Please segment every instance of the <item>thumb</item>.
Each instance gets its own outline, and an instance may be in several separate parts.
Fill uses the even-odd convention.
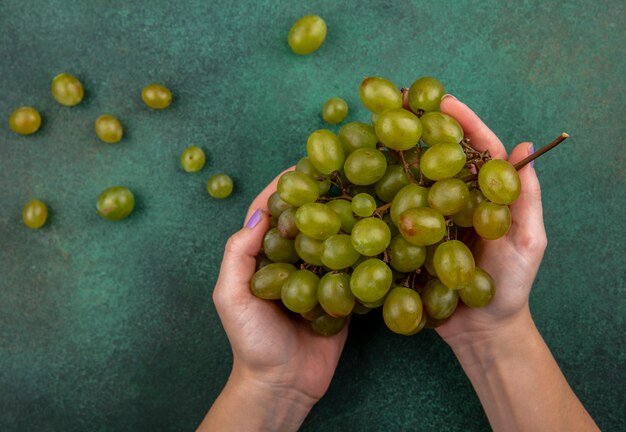
[[[258,208],[248,220],[243,228],[231,236],[226,243],[225,250],[217,283],[213,294],[215,300],[222,299],[231,299],[251,295],[249,289],[249,283],[255,272],[256,262],[255,257],[261,249],[264,235],[269,227],[269,215],[263,210]]]
[[[513,239],[519,247],[525,250],[539,248],[545,248],[546,237],[543,219],[541,192],[539,181],[534,168],[531,164],[528,164],[518,171],[521,183],[521,192],[519,198],[510,206],[512,221],[512,230],[514,235]],[[515,164],[534,152],[534,148],[532,143],[525,142],[516,146],[510,155],[509,162]]]

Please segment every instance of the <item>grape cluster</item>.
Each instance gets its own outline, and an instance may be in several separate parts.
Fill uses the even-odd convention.
[[[262,253],[257,257],[257,270],[249,285],[253,294],[261,299],[278,300],[290,311],[309,321],[313,330],[322,335],[333,335],[341,330],[352,313],[363,314],[381,306],[386,326],[395,333],[411,336],[426,327],[434,328],[453,314],[460,300],[471,308],[484,307],[492,301],[496,290],[494,279],[484,270],[477,267],[471,250],[465,242],[474,232],[484,239],[492,240],[505,236],[512,222],[508,206],[519,197],[521,186],[516,168],[505,160],[492,160],[488,152],[479,152],[471,148],[462,128],[454,118],[438,110],[445,88],[436,78],[426,77],[416,80],[410,88],[400,90],[388,80],[371,76],[363,81],[359,90],[360,99],[372,115],[372,125],[355,122],[345,124],[337,135],[328,130],[317,130],[308,137],[307,155],[298,162],[295,170],[284,173],[267,203],[271,216],[270,228],[264,236]]]

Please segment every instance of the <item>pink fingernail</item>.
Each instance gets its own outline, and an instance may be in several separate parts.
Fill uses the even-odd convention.
[[[534,146],[531,142],[531,144],[529,148],[529,155],[532,155],[534,152]],[[534,160],[530,162],[531,167],[533,167],[534,169],[535,161],[536,160]]]
[[[456,97],[451,94],[444,94],[446,95],[442,96],[441,101],[442,101],[447,98],[452,98],[454,100],[459,100]]]
[[[250,218],[246,224],[246,228],[250,228],[251,229],[258,225],[258,223],[262,220],[263,216],[262,210],[261,209],[257,209]]]

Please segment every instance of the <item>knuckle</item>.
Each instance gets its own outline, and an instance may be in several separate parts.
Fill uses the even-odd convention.
[[[547,246],[547,238],[544,232],[540,233],[532,232],[525,232],[518,238],[518,247],[523,250],[533,253],[543,253]]]

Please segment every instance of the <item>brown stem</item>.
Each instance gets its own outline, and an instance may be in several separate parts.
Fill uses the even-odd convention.
[[[379,215],[382,219],[382,217],[389,208],[391,207],[392,203],[390,202],[391,203],[387,203],[375,209],[375,213]]]
[[[550,143],[517,163],[514,166],[516,170],[519,170],[529,163],[552,149],[568,138],[569,138],[569,134],[563,132],[562,134]],[[461,179],[462,181],[467,182],[473,181],[478,178],[478,174],[472,174]]]
[[[408,177],[410,182],[416,184],[418,183],[413,174],[408,163],[406,161],[403,151],[396,151],[396,152],[400,157],[404,170]]]

